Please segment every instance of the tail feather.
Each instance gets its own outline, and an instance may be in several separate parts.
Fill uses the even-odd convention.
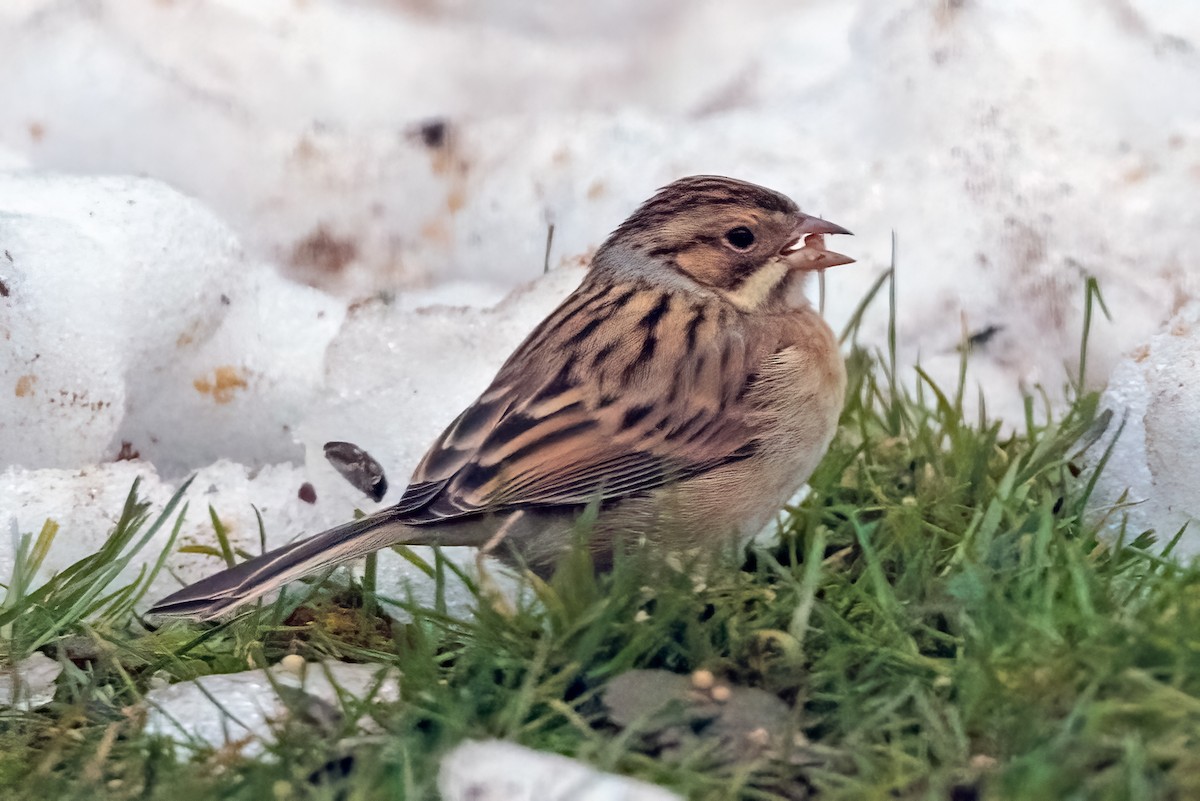
[[[350,560],[389,545],[402,543],[429,544],[432,532],[401,523],[393,509],[385,510],[331,529],[307,539],[281,547],[196,582],[162,599],[147,613],[154,615],[188,617],[204,620],[211,619],[297,579],[326,567]]]

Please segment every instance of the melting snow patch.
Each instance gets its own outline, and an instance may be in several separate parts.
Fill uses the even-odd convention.
[[[40,653],[35,653],[13,665],[0,665],[0,708],[8,707],[26,711],[46,705],[52,700],[56,689],[56,681],[63,669],[61,664]]]
[[[306,664],[297,672],[291,664],[282,664],[270,670],[255,670],[232,674],[213,675],[150,690],[143,701],[147,711],[145,732],[170,738],[181,745],[199,748],[230,748],[245,756],[261,756],[274,740],[274,730],[295,713],[317,721],[342,714],[345,700],[387,703],[399,701],[399,677],[384,666],[326,661]]]
[[[255,466],[300,455],[288,433],[321,386],[324,347],[337,333],[345,307],[324,294],[282,278],[268,265],[247,261],[233,232],[201,205],[159,182],[131,177],[77,177],[25,172],[0,175],[0,282],[0,329],[6,346],[0,349],[0,462],[28,467],[71,467],[140,454],[175,475],[226,456]]]
[[[1166,328],[1115,368],[1103,397],[1103,405],[1114,412],[1108,435],[1089,450],[1095,461],[1123,422],[1123,427],[1109,461],[1098,480],[1093,500],[1094,507],[1107,516],[1110,535],[1115,538],[1124,524],[1127,541],[1153,528],[1162,547],[1183,527],[1187,527],[1174,552],[1182,558],[1200,555],[1200,452],[1200,302],[1194,302],[1182,309]]]
[[[466,742],[453,750],[442,761],[438,784],[441,797],[446,801],[681,801],[680,797],[662,788],[643,782],[603,772],[564,756],[536,751],[516,744],[501,741]]]

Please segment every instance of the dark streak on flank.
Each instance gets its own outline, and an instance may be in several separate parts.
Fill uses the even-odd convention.
[[[648,334],[644,339],[637,358],[635,359],[634,364],[644,364],[653,357],[657,346],[658,338],[655,334]]]
[[[747,376],[745,381],[739,390],[734,402],[740,402],[744,400],[748,394],[757,384],[759,380],[759,374],[756,372],[750,372]]]
[[[618,346],[618,342],[610,342],[599,349],[594,356],[592,360],[592,368],[598,368],[604,364],[611,356]]]
[[[727,340],[723,343],[720,356],[719,369],[719,375],[724,376],[728,375],[733,356],[733,341]]]
[[[622,419],[621,428],[626,429],[634,427],[648,415],[655,407],[651,404],[645,404],[631,407],[626,411]]]
[[[751,440],[737,449],[735,452],[725,459],[726,464],[733,462],[740,461],[755,456],[758,452],[760,448],[760,443],[756,440]]]
[[[689,353],[693,351],[697,340],[699,327],[704,323],[706,308],[703,304],[692,307],[693,314],[687,325],[686,332],[686,352]]]
[[[708,409],[701,409],[686,421],[674,427],[666,434],[665,439],[669,441],[676,439],[687,433],[708,415]]]
[[[678,364],[673,372],[670,387],[665,401],[669,405],[675,402],[680,392],[684,374],[681,366]]]
[[[631,361],[624,369],[621,376],[621,387],[628,387],[639,370],[643,368],[646,359],[653,354],[654,349],[656,345],[656,340],[652,335],[644,340],[638,357]]]

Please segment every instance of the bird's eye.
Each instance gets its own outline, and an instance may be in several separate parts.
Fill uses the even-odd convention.
[[[755,238],[754,234],[749,228],[742,226],[738,226],[726,232],[725,239],[731,246],[737,250],[742,251],[749,249],[755,242]]]

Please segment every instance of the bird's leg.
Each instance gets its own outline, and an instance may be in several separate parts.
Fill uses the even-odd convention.
[[[516,510],[505,519],[496,531],[478,551],[476,555],[476,563],[481,597],[485,597],[496,611],[505,617],[515,617],[516,611],[495,581],[486,566],[486,557],[490,556],[504,541],[514,526],[526,513],[522,510]]]

